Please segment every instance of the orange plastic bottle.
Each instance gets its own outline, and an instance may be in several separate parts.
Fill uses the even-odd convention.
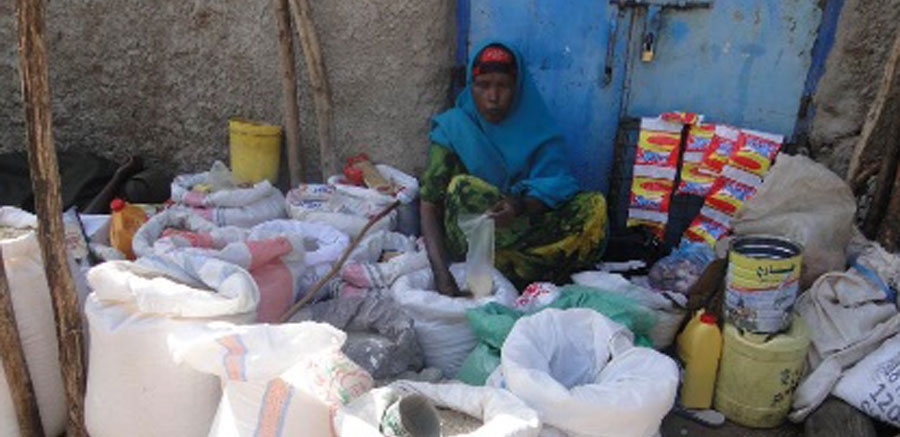
[[[692,318],[677,339],[678,353],[685,367],[681,390],[681,402],[684,407],[690,409],[706,409],[711,408],[719,362],[721,356],[723,339],[722,334],[717,324],[717,318],[715,314],[701,310]]]
[[[123,253],[130,260],[135,260],[135,255],[132,248],[132,240],[134,235],[147,219],[146,213],[142,208],[129,204],[121,199],[114,199],[110,205],[112,212],[110,227],[110,241],[111,245]]]

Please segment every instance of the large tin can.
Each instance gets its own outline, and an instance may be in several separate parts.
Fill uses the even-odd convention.
[[[736,238],[731,245],[726,283],[725,314],[726,320],[739,329],[756,333],[777,333],[789,328],[792,320],[792,310],[798,293],[802,256],[802,246],[786,238],[773,236],[757,235]]]

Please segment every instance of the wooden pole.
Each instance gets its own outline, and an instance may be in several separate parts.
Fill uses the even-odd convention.
[[[900,171],[896,171],[890,192],[890,200],[881,220],[880,228],[877,234],[877,239],[884,247],[887,251],[894,252],[900,250]],[[896,147],[900,149],[900,140],[899,138]]]
[[[872,239],[877,237],[889,205],[900,158],[900,104],[900,33],[898,33],[888,57],[877,96],[867,117],[860,140],[851,163],[850,182],[860,184],[864,181],[852,179],[859,178],[858,173],[863,166],[859,163],[866,161],[880,162],[876,188],[872,198],[870,207],[862,227],[863,234]]]
[[[303,181],[304,170],[301,155],[301,144],[299,134],[299,113],[295,63],[290,20],[290,6],[288,0],[273,0],[278,28],[278,35],[282,73],[284,110],[285,142],[287,149],[289,176],[291,187],[295,187]]]
[[[895,148],[890,147],[897,139],[897,135],[900,131],[900,71],[900,32],[898,32],[891,49],[888,53],[879,89],[867,115],[859,141],[853,151],[847,176],[847,180],[854,191],[858,193],[866,185],[866,181],[875,173],[879,173],[879,184],[885,181],[889,182],[893,179],[885,174],[887,155],[893,152],[894,165],[897,159]]]
[[[86,435],[84,428],[84,393],[85,383],[82,349],[82,329],[74,283],[68,263],[65,242],[59,181],[59,173],[52,131],[51,96],[49,84],[48,57],[45,43],[44,12],[43,0],[18,0],[18,35],[22,88],[24,103],[29,165],[35,200],[35,207],[39,223],[38,236],[55,315],[62,375],[66,394],[68,416],[67,437],[78,437]]]
[[[333,144],[333,109],[330,89],[320,46],[312,17],[308,0],[291,0],[292,11],[306,63],[313,95],[317,119],[317,130],[319,143],[321,166],[323,180],[338,172],[336,152]]]
[[[280,322],[285,323],[289,321],[305,304],[309,302],[324,285],[338,273],[351,254],[360,243],[369,230],[377,223],[385,217],[400,205],[400,201],[395,201],[369,220],[364,228],[356,236],[351,242],[345,250],[343,254],[332,267],[331,270],[309,289],[306,295],[297,302],[281,317]]]
[[[2,363],[12,402],[15,410],[21,436],[44,437],[40,415],[34,390],[18,330],[2,254],[0,252],[0,350],[2,350]]]

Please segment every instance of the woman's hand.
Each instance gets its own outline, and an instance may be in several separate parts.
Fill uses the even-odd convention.
[[[521,199],[513,197],[506,197],[488,210],[488,216],[494,220],[497,227],[501,228],[509,226],[523,211]]]
[[[466,296],[459,288],[449,270],[450,260],[444,243],[443,216],[443,206],[422,200],[420,208],[422,231],[425,241],[426,248],[435,280],[435,286],[438,292],[446,296],[455,297]]]
[[[446,296],[455,297],[459,297],[465,295],[459,288],[453,276],[448,273],[446,276],[440,274],[435,280],[435,285],[439,293]]]

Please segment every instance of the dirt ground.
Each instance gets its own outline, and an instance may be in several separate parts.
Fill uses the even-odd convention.
[[[662,437],[688,437],[693,436],[716,437],[795,437],[803,435],[803,427],[789,423],[778,428],[772,429],[757,430],[742,427],[738,425],[728,422],[721,428],[713,428],[707,427],[682,417],[671,414],[664,419],[661,431]]]
[[[661,437],[691,437],[695,436],[712,437],[797,437],[805,435],[803,425],[799,425],[788,422],[780,427],[772,429],[750,429],[728,422],[721,428],[713,428],[707,427],[680,416],[671,414],[664,419],[661,429]],[[879,437],[900,437],[900,431],[887,424],[874,422],[875,429]],[[855,437],[842,435],[836,429],[834,434],[821,437]]]

